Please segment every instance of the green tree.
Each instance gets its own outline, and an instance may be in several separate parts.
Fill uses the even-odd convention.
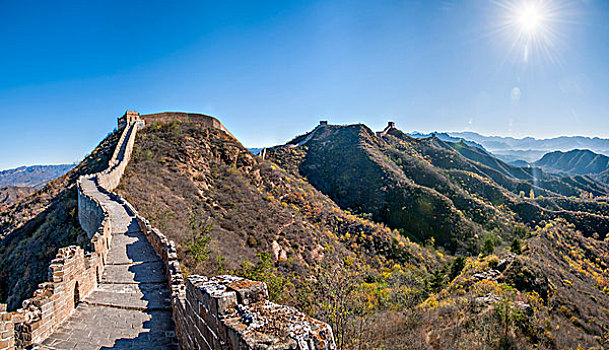
[[[526,226],[522,225],[517,225],[513,227],[512,231],[515,237],[522,239],[526,238],[530,236],[530,231]]]
[[[484,241],[482,246],[481,251],[483,255],[492,255],[495,249],[495,238],[491,235],[487,235]]]
[[[213,226],[209,218],[204,219],[200,209],[196,208],[191,213],[189,221],[191,232],[191,241],[188,246],[188,252],[194,259],[197,263],[201,263],[209,259],[209,257],[212,251],[208,247],[212,237],[209,234]]]
[[[466,262],[465,257],[461,256],[457,256],[452,262],[450,266],[449,276],[451,281],[459,275],[465,266]]]
[[[519,254],[518,255],[522,253],[522,249],[520,240],[517,238],[515,238],[512,242],[510,247],[510,251],[515,254]]]
[[[442,271],[438,269],[439,270],[434,270],[429,280],[429,287],[432,292],[438,292],[445,286],[446,282],[446,277]]]

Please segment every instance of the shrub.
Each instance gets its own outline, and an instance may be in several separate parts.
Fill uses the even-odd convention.
[[[515,254],[519,254],[518,255],[522,253],[521,243],[519,239],[517,238],[515,238],[512,242],[510,247],[510,251]]]
[[[492,255],[495,249],[495,239],[490,235],[486,235],[485,239],[481,248],[481,253],[486,256],[487,255]]]
[[[451,264],[449,273],[449,277],[451,281],[459,275],[464,268],[466,263],[465,257],[461,256],[457,256],[453,261]]]
[[[268,288],[269,296],[270,300],[281,303],[287,299],[288,299],[287,290],[291,283],[289,276],[281,272],[276,268],[271,254],[267,253],[259,253],[257,256],[259,261],[255,264],[247,260],[243,262],[240,269],[234,273],[245,278],[266,283]]]

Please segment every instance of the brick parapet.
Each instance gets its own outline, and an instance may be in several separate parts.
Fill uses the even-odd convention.
[[[276,304],[269,301],[266,284],[237,277],[225,275],[209,279],[201,276],[189,276],[187,280],[186,294],[183,303],[178,304],[176,317],[180,322],[182,328],[178,334],[182,347],[187,349],[198,348],[210,350],[215,349],[239,350],[264,349],[285,349],[302,350],[323,349],[336,349],[331,328],[326,324],[305,315],[293,307]]]
[[[79,220],[82,228],[90,236],[89,252],[85,252],[81,247],[71,246],[60,248],[56,256],[51,262],[49,269],[50,281],[40,284],[33,297],[24,301],[21,308],[14,312],[6,312],[6,305],[0,305],[0,350],[25,348],[45,340],[63,322],[69,317],[74,310],[77,302],[91,293],[96,286],[103,271],[112,236],[112,230],[109,212],[93,193],[96,189],[89,189],[83,184],[87,181],[97,184],[110,191],[117,186],[130,158],[137,130],[143,126],[143,121],[136,120],[123,129],[118,143],[108,163],[108,168],[100,173],[82,176],[77,181]]]
[[[15,349],[15,345],[13,313],[7,312],[6,304],[0,304],[0,349],[6,350],[11,350]]]
[[[17,348],[25,348],[31,345],[42,341],[52,334],[55,329],[70,316],[79,300],[77,297],[82,298],[92,292],[96,285],[98,275],[103,267],[102,261],[97,253],[87,253],[79,246],[69,246],[60,249],[50,265],[50,282],[42,283],[34,293],[33,297],[24,301],[21,308],[10,314],[14,332],[13,345]]]

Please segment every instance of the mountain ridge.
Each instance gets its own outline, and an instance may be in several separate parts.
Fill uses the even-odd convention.
[[[40,189],[50,181],[58,177],[63,175],[73,168],[74,168],[75,164],[58,164],[56,165],[43,165],[23,166],[15,168],[3,170],[0,170],[0,187],[12,186],[21,187],[30,187]]]
[[[363,124],[320,127],[285,144],[266,150],[269,158],[292,173],[302,176],[345,209],[361,213],[370,213],[376,221],[383,222],[395,229],[403,229],[412,238],[422,242],[432,237],[450,251],[462,249],[476,249],[475,236],[490,228],[504,215],[510,217],[516,215],[523,223],[534,225],[543,218],[575,218],[574,212],[545,208],[539,203],[518,197],[531,195],[554,198],[578,196],[606,196],[609,191],[607,186],[582,177],[564,177],[544,172],[539,168],[519,168],[503,162],[484,150],[461,141],[457,142],[444,141],[437,137],[421,139],[414,138],[393,127],[385,136],[378,136]],[[602,227],[600,234],[605,235],[608,229],[592,211],[582,215],[596,224],[587,224],[585,220],[577,222],[578,227],[589,234]],[[305,139],[310,140],[305,144],[295,146]]]
[[[541,159],[532,164],[536,166],[555,171],[581,175],[588,174],[599,174],[609,169],[609,157],[601,154],[599,154],[587,149],[576,149],[566,152],[560,151],[556,151],[545,154]]]

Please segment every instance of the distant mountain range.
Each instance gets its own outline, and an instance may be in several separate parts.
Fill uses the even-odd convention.
[[[533,166],[539,167],[549,172],[560,173],[568,175],[587,175],[602,182],[608,183],[609,179],[609,157],[604,155],[595,153],[589,150],[583,150],[578,149],[566,152],[557,151],[545,154],[539,161],[532,163]]]
[[[519,160],[523,160],[530,163],[539,160],[545,154],[549,152],[560,151],[569,151],[577,149],[587,149],[597,153],[609,156],[609,139],[605,139],[596,137],[570,136],[564,136],[547,139],[538,139],[530,137],[519,139],[510,137],[486,136],[473,132],[448,132],[447,135],[457,138],[462,138],[480,144],[487,150],[503,160],[509,162],[513,162]]]
[[[406,135],[416,138],[428,138],[434,136],[438,138],[443,141],[452,142],[458,142],[463,140],[467,145],[483,149],[485,148],[482,145],[471,140],[463,137],[455,137],[445,132],[422,133],[415,131]]]
[[[48,182],[66,173],[74,167],[74,164],[61,164],[59,165],[42,165],[26,166],[0,171],[0,187],[6,187],[10,186],[23,187],[41,188]]]

